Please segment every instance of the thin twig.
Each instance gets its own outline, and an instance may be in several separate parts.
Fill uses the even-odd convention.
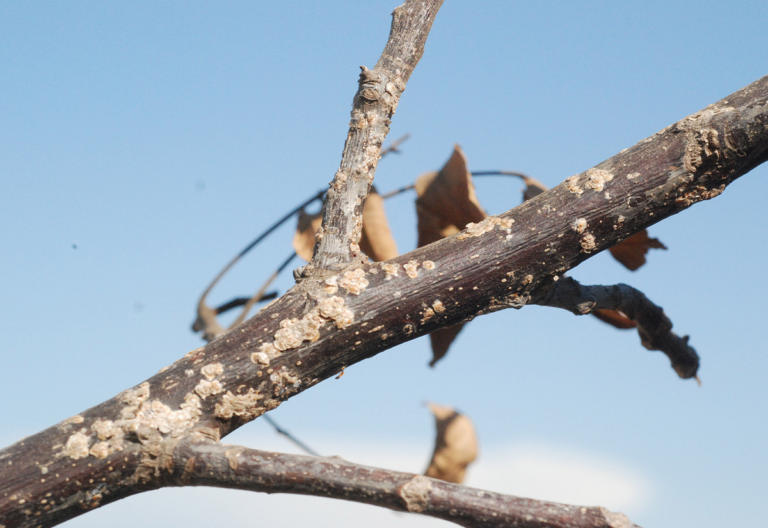
[[[393,11],[390,35],[383,51],[373,69],[362,66],[358,84],[358,90],[353,100],[350,125],[339,168],[325,196],[323,207],[323,219],[312,260],[304,269],[303,277],[321,276],[346,268],[354,262],[363,263],[368,259],[359,248],[362,208],[358,206],[366,201],[381,154],[381,146],[388,133],[392,117],[411,74],[421,58],[428,35],[443,0],[408,0]]]
[[[512,176],[520,178],[525,180],[531,177],[521,172],[511,171],[489,170],[487,171],[472,171],[471,174],[473,177],[494,176]]]
[[[618,310],[637,323],[637,328],[643,346],[650,350],[659,350],[668,356],[674,369],[681,378],[695,378],[699,365],[699,357],[693,348],[688,345],[689,336],[681,337],[672,332],[672,323],[661,308],[650,301],[642,292],[625,284],[610,286],[586,286],[569,277],[564,277],[559,280],[533,292],[531,304],[554,307],[565,309],[577,315],[587,314],[596,309]]]
[[[266,413],[263,417],[276,431],[278,433],[284,436],[308,454],[316,457],[320,457],[321,455],[306,444],[281,427]]]
[[[410,133],[406,133],[406,134],[402,136],[398,139],[392,142],[390,146],[382,150],[380,155],[381,159],[390,153],[400,153],[399,146],[410,138]]]
[[[231,310],[247,304],[253,297],[237,297],[219,306],[214,309],[217,316]],[[275,299],[278,295],[278,291],[272,291],[263,295],[259,301],[260,302]]]
[[[637,528],[625,515],[597,507],[581,507],[523,498],[470,488],[424,476],[355,464],[338,457],[313,457],[275,453],[216,443],[201,443],[183,442],[174,451],[174,462],[180,485],[199,485],[273,493],[288,493],[330,497],[373,505],[397,511],[416,513],[434,517],[472,528],[498,528],[512,526],[524,528]]]
[[[485,176],[513,176],[525,179],[531,178],[524,173],[511,171],[474,171],[470,173],[473,177],[478,176],[480,177]],[[415,188],[415,184],[410,184],[382,195],[382,199],[386,199],[403,193]]]
[[[395,196],[415,188],[415,184],[413,184],[403,187],[382,195],[382,198],[385,199]]]
[[[295,252],[292,252],[291,254],[265,282],[255,295],[245,304],[243,309],[234,322],[230,325],[229,329],[231,329],[243,322],[253,305],[262,300],[267,289],[278,276],[293,260],[297,256]]]
[[[325,191],[320,191],[311,197],[282,217],[263,232],[232,259],[218,274],[204,292],[201,298],[201,303],[207,295],[218,282],[229,270],[235,263],[245,255],[266,237],[295,215],[302,211],[306,207],[314,202],[323,198]]]

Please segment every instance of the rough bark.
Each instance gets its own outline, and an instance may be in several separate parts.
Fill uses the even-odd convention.
[[[356,260],[347,249],[356,242],[357,227],[351,227],[350,204],[361,207],[375,163],[341,185],[344,200],[327,199],[324,208],[328,221],[337,214],[348,218],[332,232],[339,244],[316,247],[316,267],[325,273],[308,273],[297,286],[237,328],[187,355],[141,384],[97,406],[0,451],[0,526],[53,526],[93,508],[145,490],[179,484],[178,448],[193,442],[215,442],[228,433],[347,366],[430,332],[505,307],[521,308],[568,269],[646,227],[701,201],[719,195],[728,184],[768,158],[768,80],[767,76],[715,104],[671,126],[589,170],[503,214],[469,226],[465,231],[387,262],[373,264]],[[446,509],[465,492],[448,485],[435,484],[429,500],[444,501]],[[346,148],[359,150],[355,158],[373,160],[379,144],[348,139]],[[377,80],[370,86],[382,98],[388,84]],[[416,18],[431,21],[435,13],[425,7]],[[395,60],[380,61],[382,72],[393,71]],[[365,99],[366,80],[355,100]],[[439,5],[414,0],[407,5]],[[412,491],[418,501],[421,480]]]
[[[417,513],[450,521],[465,527],[488,528],[514,526],[521,528],[636,528],[625,516],[599,507],[581,507],[515,497],[466,487],[419,475],[363,466],[337,457],[315,457],[267,452],[236,446],[207,443],[184,443],[176,449],[174,456],[178,486],[211,486],[274,493],[287,493],[329,497],[385,507],[397,511]]]
[[[661,308],[654,304],[641,292],[624,284],[609,286],[583,286],[569,276],[540,289],[535,292],[531,304],[554,307],[565,309],[577,315],[584,315],[596,309],[619,310],[635,323],[643,346],[648,349],[661,351],[669,358],[673,368],[681,378],[690,378],[695,376],[699,366],[699,358],[694,349],[688,345],[688,336],[679,337],[672,330],[672,323]]]
[[[362,65],[358,91],[354,98],[349,129],[339,169],[335,175],[325,198],[322,224],[317,233],[313,260],[303,269],[306,275],[329,275],[348,266],[352,261],[363,262],[367,259],[360,250],[359,243],[362,231],[362,217],[363,207],[370,190],[381,153],[381,148],[402,93],[410,76],[423,54],[425,42],[442,0],[408,1],[394,10],[390,36],[383,52],[372,71]]]

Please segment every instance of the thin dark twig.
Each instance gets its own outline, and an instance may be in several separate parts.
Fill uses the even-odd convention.
[[[413,184],[403,187],[382,195],[382,198],[385,199],[392,197],[405,192],[411,190],[415,188],[415,184]]]
[[[239,297],[231,300],[221,305],[214,309],[216,315],[219,315],[235,308],[237,308],[246,304],[253,298],[251,297]],[[275,299],[278,295],[278,291],[273,291],[263,295],[259,301],[265,301]]]
[[[527,179],[531,177],[523,173],[512,171],[473,171],[470,175],[479,177],[486,176],[512,176]],[[386,199],[406,192],[415,188],[414,183],[382,195],[382,198]]]
[[[233,328],[243,322],[253,305],[262,300],[267,289],[278,276],[293,260],[297,255],[294,251],[291,254],[265,282],[255,295],[246,302],[242,311],[229,328]]]
[[[286,437],[305,452],[313,456],[322,456],[314,450],[282,428],[267,414],[262,416],[276,431],[278,433]]]
[[[407,133],[401,137],[393,142],[392,142],[390,146],[382,150],[380,156],[382,158],[390,153],[400,153],[399,146],[410,138],[410,133]]]
[[[512,176],[524,179],[531,178],[527,174],[520,172],[512,171],[508,171],[491,170],[487,171],[472,171],[471,174],[473,177],[492,176]]]
[[[319,191],[319,192],[286,214],[263,232],[228,263],[214,279],[206,289],[201,297],[200,303],[203,303],[208,294],[218,282],[229,270],[235,263],[265,238],[296,214],[303,210],[307,206],[314,202],[323,198],[325,191]]]

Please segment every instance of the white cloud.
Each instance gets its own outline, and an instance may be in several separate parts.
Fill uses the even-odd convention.
[[[634,516],[649,506],[652,494],[652,487],[649,480],[640,471],[610,457],[539,443],[514,444],[501,448],[492,448],[484,451],[481,459],[468,475],[467,485],[519,496],[579,505],[599,505]]]

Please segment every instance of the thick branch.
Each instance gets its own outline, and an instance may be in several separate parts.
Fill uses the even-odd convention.
[[[369,192],[380,157],[382,144],[389,131],[390,120],[396,109],[401,95],[413,70],[422,56],[426,40],[442,0],[409,0],[395,9],[389,38],[381,57],[372,71],[362,65],[358,90],[354,98],[350,124],[340,166],[327,192],[323,207],[323,222],[317,233],[314,260],[304,269],[308,277],[316,270],[340,271],[354,260],[362,263],[365,259],[358,245],[361,235],[363,206]]]
[[[0,451],[0,524],[17,527],[52,526],[83,512],[134,493],[171,484],[174,451],[181,440],[219,438],[345,367],[432,331],[505,307],[522,307],[542,287],[592,255],[645,228],[696,203],[719,195],[727,185],[767,159],[768,155],[768,80],[767,76],[715,104],[667,128],[631,148],[502,215],[471,225],[463,232],[387,262],[361,265],[327,277],[310,277],[248,321],[200,349],[191,352],[144,383],[63,422]]]
[[[531,304],[561,308],[578,315],[588,314],[595,309],[619,310],[637,324],[637,328],[643,346],[648,349],[661,351],[668,356],[675,370],[681,378],[690,378],[695,376],[699,366],[699,358],[694,349],[688,345],[688,336],[680,337],[671,331],[672,323],[661,308],[654,304],[641,292],[625,284],[610,286],[583,286],[570,277],[566,277],[533,293]]]
[[[487,528],[515,526],[523,528],[636,528],[625,516],[599,507],[581,507],[522,498],[470,488],[414,474],[358,465],[336,457],[314,457],[259,451],[243,447],[210,443],[183,443],[175,450],[174,461],[177,485],[208,486],[272,493],[286,493],[329,497],[384,507],[393,510],[428,515],[468,527]]]

